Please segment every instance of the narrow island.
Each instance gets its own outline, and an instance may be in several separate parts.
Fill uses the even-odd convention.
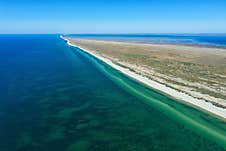
[[[106,40],[86,39],[62,36],[61,36],[69,45],[77,47],[101,60],[122,73],[154,89],[171,96],[184,103],[216,116],[226,121],[226,49],[220,48],[201,47],[195,46],[172,45],[168,44],[153,44],[129,42],[127,41],[122,42],[110,40]]]

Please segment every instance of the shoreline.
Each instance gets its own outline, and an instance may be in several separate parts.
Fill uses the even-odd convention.
[[[98,55],[88,50],[81,47],[76,46],[76,45],[71,43],[66,37],[61,36],[59,37],[63,39],[68,42],[66,43],[71,46],[76,47],[91,55],[107,64],[118,71],[131,78],[143,84],[164,94],[174,98],[181,102],[185,104],[189,104],[189,105],[199,109],[200,110],[211,114],[215,116],[224,120],[225,122],[226,118],[226,109],[215,106],[213,104],[202,99],[198,99],[191,96],[187,94],[174,89],[143,76],[136,73],[132,71],[127,68],[125,68],[112,62],[111,60]]]

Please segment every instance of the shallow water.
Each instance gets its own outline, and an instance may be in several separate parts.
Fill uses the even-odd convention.
[[[57,35],[1,35],[0,38],[0,106],[0,151],[47,151],[51,150],[58,151],[82,151],[121,150],[126,151],[137,150],[141,151],[158,150],[181,150],[185,151],[194,150],[201,150],[206,151],[210,150],[219,151],[224,150],[225,144],[225,135],[226,129],[225,125],[226,123],[179,103],[174,100],[162,95],[154,90],[148,89],[134,81],[127,78],[101,62],[77,49],[69,46]]]
[[[70,34],[72,35],[67,35],[69,36],[81,38],[95,39],[106,40],[125,41],[133,42],[152,43],[174,44],[187,45],[194,45],[208,47],[215,47],[226,48],[226,34]]]

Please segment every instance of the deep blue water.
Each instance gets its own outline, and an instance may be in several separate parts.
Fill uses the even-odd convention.
[[[69,36],[72,36],[81,38],[85,38],[104,39],[114,40],[125,41],[141,42],[150,43],[165,43],[176,44],[195,45],[203,46],[222,47],[226,47],[226,34],[198,34],[194,35],[190,34],[73,34]]]
[[[70,47],[57,35],[0,35],[0,151],[107,151],[116,151],[121,150],[126,151],[137,150],[142,151],[159,150],[168,151],[172,150],[185,151],[197,150],[204,151],[222,151],[225,146],[224,140],[219,143],[214,138],[210,138],[205,132],[199,133],[199,129],[180,122],[180,118],[173,118],[174,114],[167,116],[168,111],[159,109],[157,105],[149,105],[133,94],[118,82],[117,84],[102,72],[97,67],[91,60],[81,53],[79,49]],[[108,70],[109,74],[114,73],[118,76],[120,82],[129,81],[135,88],[139,88],[143,93],[147,93],[152,97],[191,117],[196,121],[209,127],[214,132],[220,132],[225,135],[225,123],[185,105],[176,102],[166,96],[145,87],[129,79],[110,68],[104,65],[103,69]]]

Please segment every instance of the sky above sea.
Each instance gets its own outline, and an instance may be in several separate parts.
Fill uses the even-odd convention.
[[[175,0],[128,0],[86,0],[88,1],[80,0],[73,1],[71,0],[66,1],[62,0],[38,0],[40,1],[22,0],[18,1],[14,0],[0,0],[0,34],[15,33],[226,33],[226,0],[191,0],[187,1]]]

